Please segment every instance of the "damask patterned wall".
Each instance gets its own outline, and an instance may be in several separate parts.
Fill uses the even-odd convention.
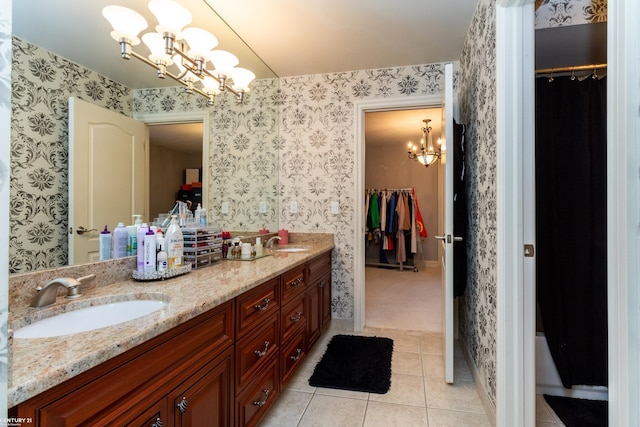
[[[256,80],[242,105],[237,105],[231,96],[218,96],[214,107],[208,108],[203,97],[186,94],[180,87],[134,91],[95,72],[21,39],[13,37],[11,104],[12,111],[11,134],[10,274],[67,265],[67,215],[68,97],[74,96],[128,116],[139,113],[186,111],[208,109],[210,113],[211,201],[209,207],[211,219],[230,229],[257,229],[265,226],[274,230],[277,226],[277,79]],[[230,202],[230,215],[222,217],[216,215],[222,200]],[[267,214],[259,214],[257,200],[265,200],[269,208]]]
[[[440,94],[444,83],[444,63],[280,78],[279,100],[280,108],[280,181],[279,185],[280,201],[280,227],[301,232],[334,232],[336,245],[333,269],[333,316],[340,318],[354,318],[354,251],[355,239],[360,237],[354,227],[355,204],[365,195],[354,194],[355,181],[354,160],[355,144],[354,101],[378,98]],[[339,201],[341,213],[332,216],[329,209],[331,201]],[[298,201],[298,214],[289,213],[290,201]]]
[[[68,143],[68,97],[73,96],[131,117],[132,93],[130,89],[88,69],[21,39],[13,37],[11,92],[12,118],[11,122],[10,247],[10,273],[17,273],[67,265]]]
[[[213,108],[207,107],[205,98],[188,94],[180,87],[139,90],[135,93],[134,107],[136,114],[162,113],[209,110],[210,153],[209,172],[209,218],[227,230],[245,230],[256,231],[262,227],[275,231],[277,227],[278,177],[278,79],[263,79],[254,81],[242,104],[237,104],[233,95],[226,92],[217,96]],[[259,213],[259,201],[267,201],[267,213]],[[221,214],[221,202],[229,202],[229,214]]]
[[[536,0],[535,27],[537,29],[602,22],[607,21],[607,0]]]
[[[495,0],[480,0],[469,30],[460,60],[460,96],[461,122],[467,124],[467,143],[465,153],[465,167],[467,182],[467,205],[469,209],[467,237],[468,269],[467,288],[460,307],[460,328],[464,342],[482,379],[484,387],[491,402],[495,405],[497,357],[496,350],[497,318],[497,268],[496,264],[497,254],[496,131],[496,29]]]

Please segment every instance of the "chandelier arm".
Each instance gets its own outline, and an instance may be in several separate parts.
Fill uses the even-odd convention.
[[[159,69],[158,65],[152,61],[134,51],[130,51],[131,56],[156,69],[157,70]],[[165,75],[171,78],[181,84],[188,87],[189,85],[180,77],[183,77],[185,73],[181,73],[181,74],[177,76],[168,71],[165,71]],[[211,98],[209,94],[196,87],[191,87],[190,89],[204,97],[211,102]],[[226,88],[232,93],[236,96],[240,103],[242,99],[241,93],[228,86]],[[211,73],[208,70],[204,69],[202,71],[219,82],[219,80]],[[192,60],[188,56],[187,59]]]

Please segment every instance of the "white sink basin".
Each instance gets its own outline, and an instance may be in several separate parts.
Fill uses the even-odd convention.
[[[276,249],[277,252],[301,252],[308,251],[308,249],[307,248],[299,247],[284,247]]]
[[[14,338],[42,338],[66,335],[98,329],[126,322],[152,313],[165,307],[167,302],[155,300],[134,300],[109,303],[70,311],[46,318],[16,330],[14,334]]]

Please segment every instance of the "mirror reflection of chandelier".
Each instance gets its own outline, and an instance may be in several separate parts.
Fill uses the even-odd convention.
[[[248,85],[255,77],[254,73],[247,69],[236,67],[239,61],[232,53],[221,50],[214,50],[218,43],[216,37],[204,29],[193,27],[183,28],[192,21],[191,13],[180,4],[172,0],[150,0],[148,6],[160,23],[155,27],[156,32],[145,33],[141,38],[151,52],[148,59],[132,50],[132,46],[140,43],[139,33],[148,26],[145,18],[136,11],[120,6],[112,5],[104,7],[102,14],[110,22],[113,28],[111,35],[121,45],[121,55],[124,60],[133,57],[156,69],[159,78],[169,77],[185,85],[187,93],[197,93],[207,98],[209,106],[213,105],[215,95],[224,90],[230,91],[236,96],[239,103],[243,101],[244,94],[249,91]],[[174,64],[178,67],[178,73],[174,74],[166,68]],[[206,68],[210,63],[215,69]]]
[[[411,142],[408,143],[408,157],[413,160],[417,160],[426,167],[430,166],[440,158],[441,154],[440,146],[437,150],[434,147],[432,139],[432,129],[429,125],[430,119],[424,119],[425,126],[422,129],[424,136],[421,140],[419,148]]]

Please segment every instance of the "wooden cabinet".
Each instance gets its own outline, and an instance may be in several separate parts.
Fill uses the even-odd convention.
[[[228,380],[217,382],[218,392],[228,409],[233,391],[231,382],[234,333],[233,326],[233,300],[213,309],[171,330],[65,382],[11,409],[19,416],[34,418],[34,425],[47,426],[67,426],[152,425],[159,417],[164,427],[173,425],[173,406],[166,401],[174,390],[187,390],[212,369],[225,370],[221,375]],[[233,421],[227,409],[227,417],[221,425],[228,425]]]
[[[298,266],[177,327],[158,336],[11,409],[9,416],[32,417],[36,426],[143,426],[147,427],[194,426],[256,426],[265,415],[331,319],[331,252],[327,252],[302,265]]]
[[[307,352],[313,346],[320,336],[322,332],[326,329],[331,319],[331,252],[325,252],[307,263],[307,271],[308,285],[306,293],[307,322],[306,341]]]

